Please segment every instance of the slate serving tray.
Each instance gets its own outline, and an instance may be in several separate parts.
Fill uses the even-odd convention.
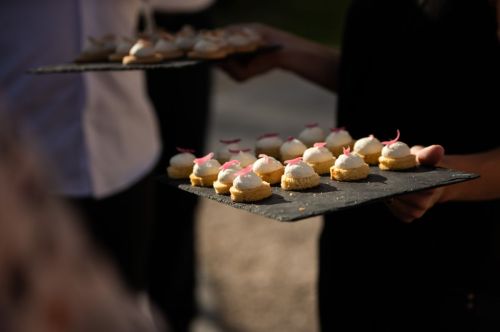
[[[263,201],[252,203],[233,203],[230,197],[216,194],[213,188],[193,187],[188,180],[172,180],[165,175],[160,177],[159,181],[199,196],[211,199],[223,204],[280,221],[295,221],[340,210],[352,208],[365,204],[371,203],[402,194],[453,184],[478,178],[478,175],[450,169],[425,167],[421,166],[415,169],[401,172],[389,171],[382,171],[377,167],[371,167],[369,178],[356,182],[340,182],[332,180],[327,176],[322,176],[320,187],[300,192],[283,190],[278,186],[272,187],[273,195]]]
[[[149,64],[136,64],[124,65],[120,63],[107,62],[99,63],[89,63],[81,64],[73,63],[50,65],[29,69],[27,72],[31,74],[48,74],[71,73],[76,73],[100,71],[118,71],[141,70],[174,69],[206,63],[215,63],[223,61],[227,59],[237,59],[244,61],[259,54],[275,51],[281,49],[281,45],[265,45],[253,52],[241,53],[234,53],[222,59],[213,60],[195,59],[184,58],[173,60],[169,60],[161,63]]]

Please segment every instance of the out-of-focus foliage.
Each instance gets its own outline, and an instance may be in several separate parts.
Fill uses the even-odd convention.
[[[264,22],[298,34],[311,39],[330,44],[338,45],[341,37],[344,16],[349,0],[218,0],[215,15],[217,25],[222,25],[239,22]]]

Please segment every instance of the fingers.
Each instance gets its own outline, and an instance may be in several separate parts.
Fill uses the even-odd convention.
[[[434,206],[441,196],[443,192],[442,188],[438,188],[436,189],[428,190],[412,194],[405,195],[390,199],[386,203],[389,209],[396,217],[404,222],[409,223],[422,217],[428,210]]]
[[[417,155],[417,161],[422,165],[427,165],[434,166],[438,164],[443,158],[445,152],[444,148],[440,145],[432,145],[427,147],[418,149],[418,146],[416,150],[417,150],[416,157]]]

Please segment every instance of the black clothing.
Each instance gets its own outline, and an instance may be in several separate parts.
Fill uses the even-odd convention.
[[[338,123],[348,128],[354,138],[373,134],[384,141],[394,138],[397,129],[401,130],[401,140],[411,145],[443,144],[448,154],[464,154],[484,151],[500,146],[497,125],[490,117],[500,109],[500,48],[496,34],[495,10],[484,0],[447,0],[438,18],[430,18],[413,0],[353,0],[346,21],[339,81]],[[391,215],[383,203],[327,215],[320,243],[320,267],[319,290],[320,316],[322,331],[500,331],[500,201],[448,203],[437,205],[412,224],[404,224]]]

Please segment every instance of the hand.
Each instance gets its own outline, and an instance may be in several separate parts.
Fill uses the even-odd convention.
[[[444,191],[444,187],[428,190],[412,194],[408,194],[393,198],[387,201],[387,205],[390,210],[396,217],[404,222],[409,223],[423,216],[429,209],[442,200]],[[433,145],[426,147],[418,146],[412,147],[412,153],[416,155],[419,164],[426,165],[436,166],[442,161],[444,154],[444,148],[439,145]]]

